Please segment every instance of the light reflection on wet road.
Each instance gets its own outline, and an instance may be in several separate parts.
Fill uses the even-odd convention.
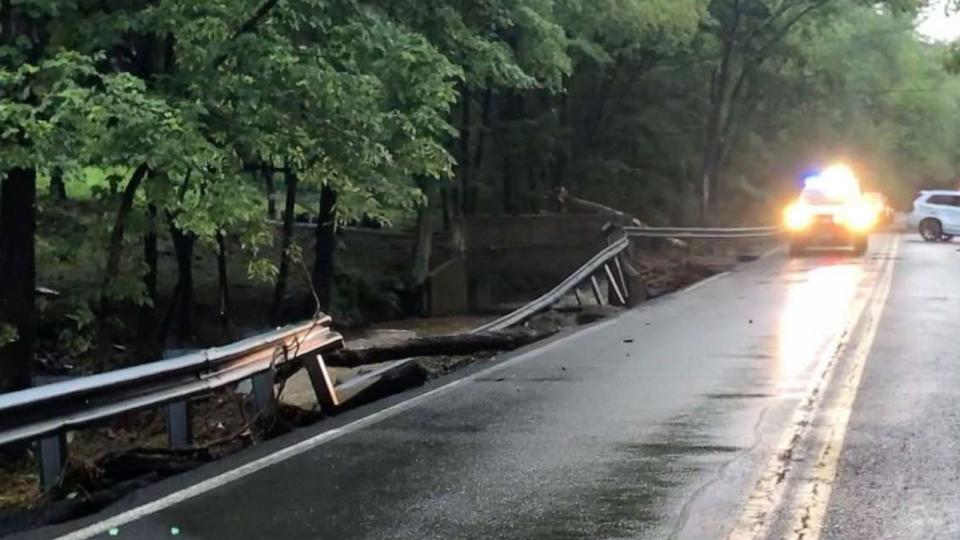
[[[835,340],[848,322],[859,285],[865,274],[863,266],[860,262],[824,258],[817,266],[799,270],[803,277],[789,284],[779,329],[779,344],[777,356],[777,378],[781,390],[795,390],[803,373],[808,373],[823,352],[823,348]],[[806,261],[798,260],[792,263],[797,266]]]

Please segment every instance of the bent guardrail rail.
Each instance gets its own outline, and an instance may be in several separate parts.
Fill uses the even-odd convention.
[[[622,295],[626,288],[626,284],[622,274],[622,268],[617,258],[620,254],[629,247],[630,241],[625,235],[602,250],[558,285],[537,299],[498,319],[473,330],[473,333],[497,331],[519,323],[554,304],[567,294],[574,290],[590,278],[599,303],[603,303],[597,279],[595,274],[602,268],[612,287],[623,288],[619,293],[625,302],[627,297]],[[619,272],[620,282],[615,279],[610,263],[615,260]]]
[[[320,353],[342,346],[342,336],[330,329],[330,317],[323,317],[311,321],[278,329],[225,346],[212,348],[165,360],[0,395],[0,446],[27,441],[37,441],[41,482],[44,487],[52,487],[59,482],[66,461],[67,447],[65,437],[66,432],[87,427],[122,414],[159,406],[167,406],[168,441],[172,447],[186,447],[191,443],[191,418],[188,400],[248,379],[252,381],[252,393],[258,411],[272,407],[274,372],[281,365],[295,361],[303,363],[313,372],[325,371]],[[313,384],[322,405],[330,400],[330,386]]]
[[[547,309],[572,291],[580,302],[578,288],[589,280],[598,304],[603,305],[604,301],[599,284],[599,280],[606,280],[613,299],[626,306],[630,297],[630,288],[624,274],[625,261],[621,261],[621,254],[628,249],[632,238],[701,239],[742,239],[775,238],[784,233],[781,229],[775,227],[721,228],[640,227],[636,226],[621,227],[622,236],[603,249],[554,288],[531,302],[506,315],[473,330],[474,333],[496,331],[501,330],[522,322],[536,314]]]

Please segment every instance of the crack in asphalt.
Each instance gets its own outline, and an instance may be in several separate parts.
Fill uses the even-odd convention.
[[[717,466],[712,476],[691,493],[685,501],[677,518],[674,523],[669,538],[675,540],[689,522],[691,507],[709,488],[718,482],[732,465],[748,455],[757,448],[762,439],[762,427],[763,420],[772,405],[768,404],[761,409],[754,424],[753,433],[753,441],[749,446],[738,452],[730,459],[723,462]]]

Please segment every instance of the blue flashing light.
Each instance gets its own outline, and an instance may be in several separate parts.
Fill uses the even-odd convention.
[[[821,174],[821,170],[811,170],[805,172],[800,176],[801,186],[805,187],[811,184],[815,184],[819,178]]]

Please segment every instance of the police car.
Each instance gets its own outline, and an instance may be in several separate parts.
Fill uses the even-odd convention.
[[[792,256],[803,255],[809,248],[836,247],[850,247],[857,256],[862,255],[868,250],[869,236],[877,222],[878,216],[875,207],[861,195],[859,180],[847,166],[836,165],[806,179],[799,197],[785,209],[784,222],[790,237],[790,252]]]

